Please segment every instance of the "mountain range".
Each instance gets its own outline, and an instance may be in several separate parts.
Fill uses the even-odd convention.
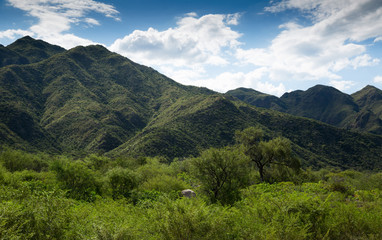
[[[382,135],[382,91],[374,86],[367,86],[361,90],[351,95],[345,94],[334,88],[329,86],[317,85],[305,91],[300,90],[286,93],[279,98],[256,91],[252,89],[241,88],[229,91],[226,94],[237,98],[251,105],[264,108],[271,109],[291,114],[296,116],[300,116],[314,119],[342,128],[355,130],[363,132],[367,132]]]
[[[285,94],[279,98],[249,89],[236,89],[223,94],[204,88],[182,85],[150,68],[136,63],[99,45],[84,47],[80,46],[67,50],[30,37],[24,37],[5,47],[0,44],[0,144],[31,151],[40,151],[79,155],[98,153],[114,157],[121,156],[161,156],[170,161],[175,158],[197,156],[201,151],[210,147],[221,147],[233,144],[235,131],[251,126],[258,126],[264,129],[267,138],[282,136],[289,138],[296,154],[301,158],[303,166],[317,168],[330,166],[331,167],[378,170],[382,169],[381,90],[369,86],[350,96],[328,86],[316,86],[306,91],[297,91]]]

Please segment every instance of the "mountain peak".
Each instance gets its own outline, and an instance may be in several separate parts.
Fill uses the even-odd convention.
[[[56,45],[53,45],[46,42],[42,40],[37,40],[29,36],[25,36],[25,37],[19,39],[7,46],[7,48],[19,54],[28,59],[30,63],[33,63],[41,61],[46,59],[58,53],[64,52],[66,50],[65,49]]]
[[[332,87],[323,85],[317,85],[305,91],[299,90],[284,94],[280,99],[287,105],[288,111],[286,112],[296,115],[311,118],[341,127],[347,116],[354,114],[358,110],[358,106],[353,101],[352,97]]]
[[[382,101],[382,90],[370,85],[368,85],[359,91],[351,95],[356,102],[362,107],[367,105],[371,105],[376,103]]]
[[[20,46],[32,45],[39,46],[40,44],[40,47],[49,43],[43,42],[45,41],[35,39],[29,36],[25,36],[23,37],[18,39],[14,42],[7,46],[8,48],[12,49],[16,48]]]
[[[359,91],[359,92],[362,91],[382,91],[374,86],[370,85],[366,85],[364,88]]]
[[[227,91],[226,94],[230,95],[240,93],[246,94],[247,93],[259,95],[269,95],[258,91],[251,88],[247,88],[241,87],[233,90],[231,90]]]
[[[312,87],[305,91],[308,92],[314,92],[314,91],[318,92],[335,93],[345,94],[343,93],[337,89],[331,86],[328,86],[319,84],[317,85],[316,85]]]
[[[249,88],[238,88],[234,90],[232,90],[227,92],[226,95],[234,97],[251,105],[264,108],[271,108],[276,110],[283,111],[285,110],[285,106],[278,97],[257,91],[253,89]]]

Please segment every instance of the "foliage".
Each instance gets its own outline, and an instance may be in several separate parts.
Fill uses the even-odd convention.
[[[203,152],[200,157],[192,159],[191,163],[195,177],[199,180],[202,186],[202,190],[207,194],[213,203],[218,202],[225,204],[231,204],[240,198],[239,190],[249,185],[249,178],[251,169],[248,158],[247,158],[237,149],[232,149],[228,148],[222,149],[213,149],[213,148]]]
[[[243,145],[244,152],[249,158],[255,164],[258,169],[261,181],[268,180],[269,182],[270,178],[266,179],[265,173],[265,168],[273,165],[277,166],[279,170],[283,171],[285,173],[282,168],[289,168],[297,171],[300,167],[300,163],[298,159],[294,156],[291,149],[291,145],[289,140],[284,138],[278,137],[274,139],[267,141],[262,140],[263,136],[263,133],[261,129],[253,127],[251,127],[241,131],[236,132],[236,138],[239,144]]]
[[[48,155],[45,155],[41,153],[37,154],[33,154],[22,151],[9,148],[4,148],[0,153],[0,161],[7,170],[12,172],[17,171],[28,170],[41,171],[47,168],[50,160]]]
[[[114,168],[112,169],[107,172],[107,176],[108,182],[112,191],[112,195],[113,199],[117,199],[121,197],[129,198],[132,190],[137,187],[138,183],[138,178],[136,174],[128,169],[124,169],[119,167],[118,168]]]
[[[64,158],[56,160],[52,165],[51,168],[57,175],[57,179],[60,183],[64,189],[68,190],[68,196],[78,200],[91,201],[95,201],[96,195],[101,193],[101,188],[102,186],[99,177],[96,172],[91,171],[84,162],[80,161],[70,161]]]
[[[199,158],[177,160],[170,165],[159,158],[150,158],[135,160],[131,168],[124,167],[117,160],[107,158],[91,156],[75,160],[69,157],[32,154],[39,161],[46,162],[51,166],[40,171],[30,170],[28,164],[16,171],[10,171],[0,165],[0,239],[223,239],[382,239],[382,196],[381,173],[359,172],[352,170],[341,171],[334,169],[323,169],[319,171],[305,170],[294,176],[299,180],[295,182],[279,182],[274,177],[274,183],[256,183],[250,173],[254,171],[248,166],[249,160],[243,153],[243,149],[236,147],[206,150]],[[215,200],[211,199],[214,179],[207,175],[213,172],[228,176],[231,181],[226,181]],[[183,198],[179,193],[182,187],[191,187],[197,191],[197,198]],[[93,163],[104,162],[99,165]]]

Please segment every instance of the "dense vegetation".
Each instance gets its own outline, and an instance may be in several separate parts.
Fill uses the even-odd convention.
[[[7,148],[2,149],[0,156],[0,239],[7,239],[382,239],[382,174],[352,171],[324,170],[317,171],[303,170],[288,175],[281,172],[279,168],[268,168],[267,172],[269,179],[262,183],[257,171],[240,146],[234,146],[229,148],[209,149],[202,153],[200,157],[173,161],[170,165],[159,158],[122,158],[112,159],[102,156],[92,155],[79,159],[58,155],[54,156],[40,153],[33,154]],[[213,177],[214,171],[226,177],[216,195],[216,182]],[[187,188],[193,189],[198,197],[189,199],[181,196],[180,191]]]

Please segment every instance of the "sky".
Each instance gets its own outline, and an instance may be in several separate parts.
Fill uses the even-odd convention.
[[[278,96],[293,90],[305,90],[318,84],[332,86],[346,93],[353,93],[370,84],[382,89],[382,0],[210,0],[0,0],[0,44],[5,46],[26,35],[58,45],[68,49],[80,45],[100,44],[136,62],[153,68],[182,84],[206,87],[221,92],[243,87]]]

